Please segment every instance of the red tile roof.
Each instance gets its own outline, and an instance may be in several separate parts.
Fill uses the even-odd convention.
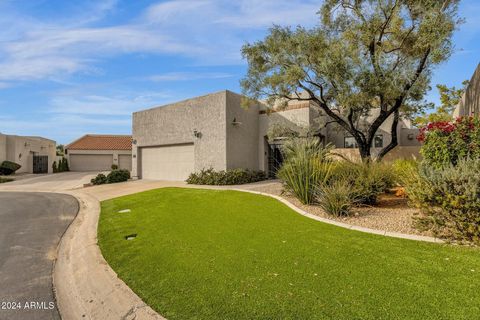
[[[88,134],[71,143],[65,147],[65,149],[74,150],[132,150],[132,137],[128,135],[94,135]]]

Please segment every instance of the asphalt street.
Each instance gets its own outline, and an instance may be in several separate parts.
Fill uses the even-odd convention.
[[[73,196],[49,193],[9,192],[0,192],[0,319],[34,319],[60,319],[55,303],[52,281],[52,273],[57,247],[61,237],[77,213],[79,208],[77,200]]]

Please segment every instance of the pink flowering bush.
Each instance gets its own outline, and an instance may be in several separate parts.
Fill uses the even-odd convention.
[[[439,168],[443,166],[451,164],[455,165],[460,159],[467,158],[480,158],[480,119],[477,117],[458,117],[454,122],[442,121],[429,123],[428,125],[420,129],[420,133],[417,139],[423,143],[421,153],[424,158],[425,162],[429,165]]]

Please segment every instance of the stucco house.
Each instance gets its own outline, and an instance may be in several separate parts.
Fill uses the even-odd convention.
[[[0,163],[6,160],[18,163],[22,167],[15,173],[52,173],[52,165],[56,158],[56,142],[52,140],[40,137],[30,136],[4,135],[0,133]]]
[[[227,170],[237,168],[261,170],[273,175],[282,159],[279,147],[282,143],[282,136],[272,138],[272,128],[280,127],[299,131],[313,128],[325,144],[330,143],[340,150],[346,150],[352,154],[356,152],[354,140],[343,131],[333,125],[325,125],[318,121],[324,118],[317,107],[309,102],[290,102],[286,108],[271,110],[260,102],[246,109],[241,106],[242,96],[227,90],[133,113],[132,176],[145,179],[170,180],[185,180],[190,173],[206,168],[212,168],[218,170]],[[398,127],[400,147],[411,147],[413,153],[418,153],[419,143],[415,138],[419,130],[412,127],[408,121],[402,120]],[[389,129],[391,122],[387,121],[380,129],[374,145],[379,150],[390,141]],[[404,152],[406,157],[410,156],[410,151]]]
[[[121,169],[131,170],[132,162],[131,153],[132,155],[132,137],[129,135],[101,135],[87,134],[69,144],[65,148],[65,155],[69,162],[70,171],[109,171],[114,163]]]
[[[470,81],[460,102],[457,106],[455,110],[453,115],[454,117],[480,115],[480,63],[476,69]]]

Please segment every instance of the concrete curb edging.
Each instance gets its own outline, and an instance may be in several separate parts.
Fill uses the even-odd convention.
[[[117,275],[104,259],[97,244],[97,228],[100,209],[99,201],[89,195],[79,192],[64,192],[78,198],[80,209],[77,216],[64,235],[57,250],[57,260],[54,267],[53,280],[59,312],[64,320],[77,319],[100,319],[104,320],[111,319],[164,319],[142,301]]]
[[[261,192],[245,189],[233,188],[232,190],[251,193],[270,197],[275,199],[281,202],[298,213],[309,218],[322,222],[344,228],[361,232],[385,236],[389,237],[405,239],[419,241],[437,243],[444,243],[446,242],[438,238],[433,237],[416,235],[393,232],[382,230],[368,228],[344,223],[329,219],[328,219],[311,214],[299,208],[287,200],[279,196]]]

